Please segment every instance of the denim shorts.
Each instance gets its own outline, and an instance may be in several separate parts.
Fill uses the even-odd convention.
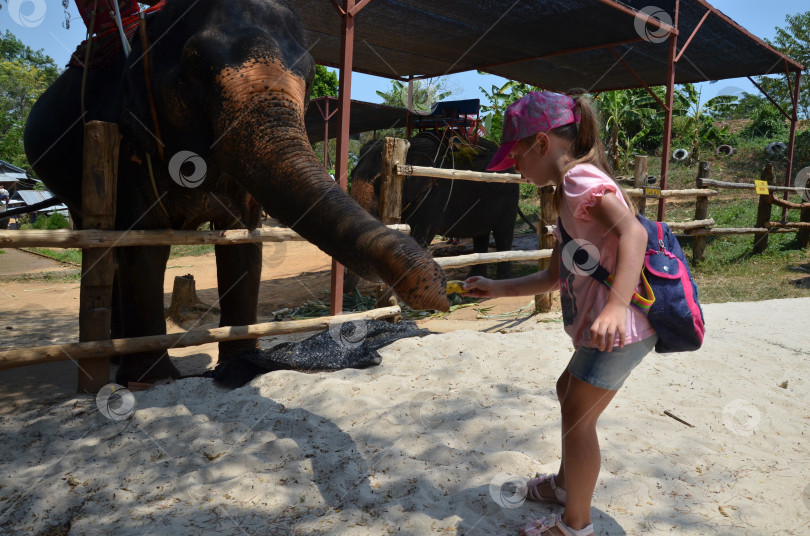
[[[595,348],[581,347],[576,350],[567,367],[568,372],[578,379],[599,388],[614,391],[619,389],[632,371],[654,347],[658,339],[657,334],[646,339],[626,345],[622,348],[614,347],[611,352],[604,352]]]

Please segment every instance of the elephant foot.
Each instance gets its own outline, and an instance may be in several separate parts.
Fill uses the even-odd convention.
[[[258,339],[252,340],[228,341],[219,344],[218,364],[223,364],[230,361],[243,352],[260,349],[260,345]]]
[[[172,364],[170,359],[166,353],[163,356],[157,359],[150,357],[123,357],[121,366],[118,369],[116,375],[116,383],[127,386],[129,382],[149,383],[153,383],[159,380],[170,379],[175,379],[181,376],[180,371]]]

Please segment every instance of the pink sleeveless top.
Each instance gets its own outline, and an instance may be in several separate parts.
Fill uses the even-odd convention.
[[[589,215],[589,211],[606,192],[613,192],[623,205],[627,206],[615,182],[595,166],[588,164],[581,164],[576,166],[565,175],[562,182],[563,200],[560,210],[560,218],[566,231],[578,243],[570,242],[568,248],[586,247],[593,258],[597,258],[600,264],[611,273],[615,272],[617,257],[618,238]],[[590,337],[590,328],[607,303],[610,289],[587,274],[587,267],[578,268],[571,266],[572,250],[566,256],[560,247],[560,290],[565,332],[571,337],[575,347],[596,347]],[[645,316],[632,305],[627,310],[625,344],[641,341],[656,333]],[[562,243],[559,229],[554,229],[558,244]],[[619,345],[618,335],[613,346]]]

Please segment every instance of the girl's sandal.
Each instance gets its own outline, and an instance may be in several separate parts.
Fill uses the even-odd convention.
[[[555,479],[556,475],[552,474],[545,474],[541,475],[537,474],[535,478],[531,479],[527,482],[527,499],[535,502],[556,504],[561,506],[565,506],[566,500],[566,491],[562,488],[556,485]],[[540,493],[539,487],[547,482],[554,493],[554,497],[545,496]]]
[[[552,528],[556,528],[563,536],[594,536],[594,531],[592,523],[580,530],[576,530],[569,527],[562,521],[562,515],[553,515],[530,523],[520,532],[520,536],[536,536],[549,532]]]

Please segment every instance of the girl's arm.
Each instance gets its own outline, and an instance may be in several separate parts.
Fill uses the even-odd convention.
[[[491,297],[535,295],[558,289],[559,285],[559,256],[558,247],[555,243],[550,260],[550,265],[548,269],[521,278],[504,280],[493,280],[481,277],[471,277],[465,281],[465,296],[487,298]]]
[[[607,231],[618,238],[617,260],[613,283],[607,304],[591,326],[591,339],[600,351],[611,351],[615,337],[619,334],[619,347],[624,347],[626,314],[638,282],[643,265],[647,239],[646,230],[621,201],[611,191],[600,197],[594,206],[589,209],[589,215],[604,226]]]

